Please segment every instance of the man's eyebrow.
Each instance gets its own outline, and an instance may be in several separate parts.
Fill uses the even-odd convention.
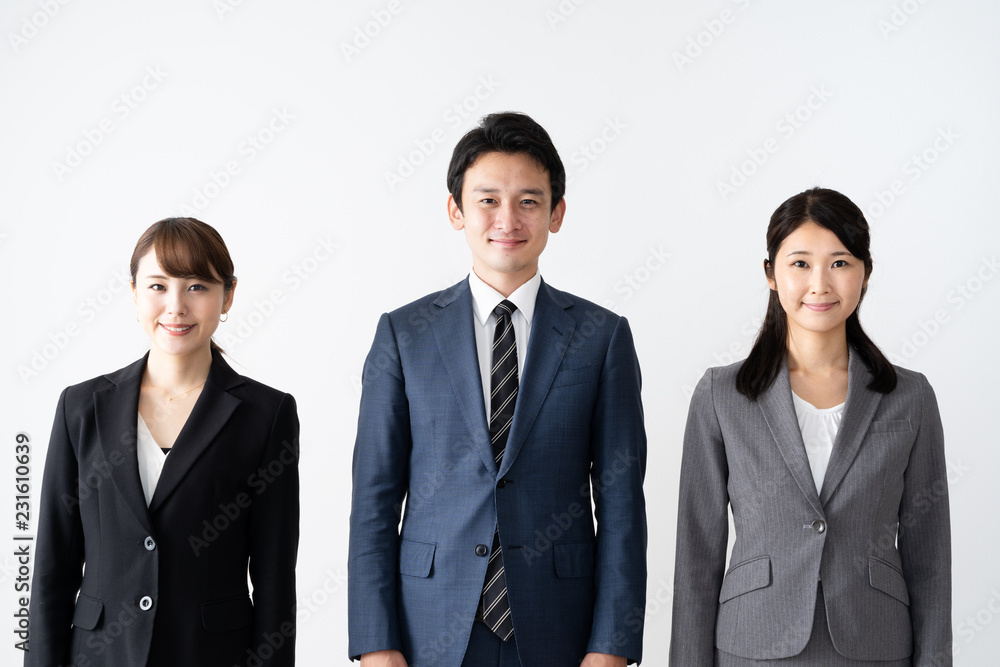
[[[495,194],[501,191],[499,187],[483,185],[481,186],[474,187],[473,192],[478,192],[490,194]],[[537,188],[526,188],[519,191],[518,194],[527,194],[539,197],[545,196],[546,194],[545,190]]]

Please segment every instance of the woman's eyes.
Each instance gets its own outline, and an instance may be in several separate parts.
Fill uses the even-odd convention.
[[[199,284],[194,284],[188,287],[188,291],[203,291],[208,289],[205,285]],[[149,289],[156,291],[166,291],[166,287],[164,285],[157,283],[149,286]]]
[[[848,260],[837,260],[832,263],[832,268],[841,268],[849,266]],[[803,260],[796,260],[792,265],[793,267],[800,268],[809,268],[808,264]]]

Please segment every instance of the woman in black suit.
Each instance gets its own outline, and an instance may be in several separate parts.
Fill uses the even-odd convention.
[[[79,667],[282,666],[294,664],[295,568],[298,538],[298,421],[293,397],[234,373],[211,338],[231,307],[236,283],[231,257],[220,235],[211,226],[191,218],[171,218],[153,224],[138,241],[131,262],[132,287],[139,321],[152,342],[148,354],[125,368],[65,389],[59,401],[44,470],[36,563],[30,601],[30,640],[25,667]]]

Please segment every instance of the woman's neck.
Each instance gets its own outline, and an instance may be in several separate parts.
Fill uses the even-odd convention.
[[[787,341],[787,363],[790,372],[799,372],[807,374],[821,374],[848,369],[849,351],[846,335],[846,327],[831,331],[819,333],[813,332],[789,330]]]
[[[187,355],[171,355],[161,352],[154,347],[150,351],[144,377],[147,382],[161,391],[171,395],[188,390],[205,382],[212,364],[212,353],[210,347],[206,346],[203,350]]]

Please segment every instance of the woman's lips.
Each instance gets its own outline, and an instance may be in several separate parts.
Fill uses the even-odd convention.
[[[836,302],[830,302],[828,303],[804,303],[803,305],[809,309],[815,312],[825,312],[829,310],[836,305]]]
[[[176,336],[186,335],[196,325],[176,324],[168,324],[160,323],[160,327],[164,329],[169,335]]]

